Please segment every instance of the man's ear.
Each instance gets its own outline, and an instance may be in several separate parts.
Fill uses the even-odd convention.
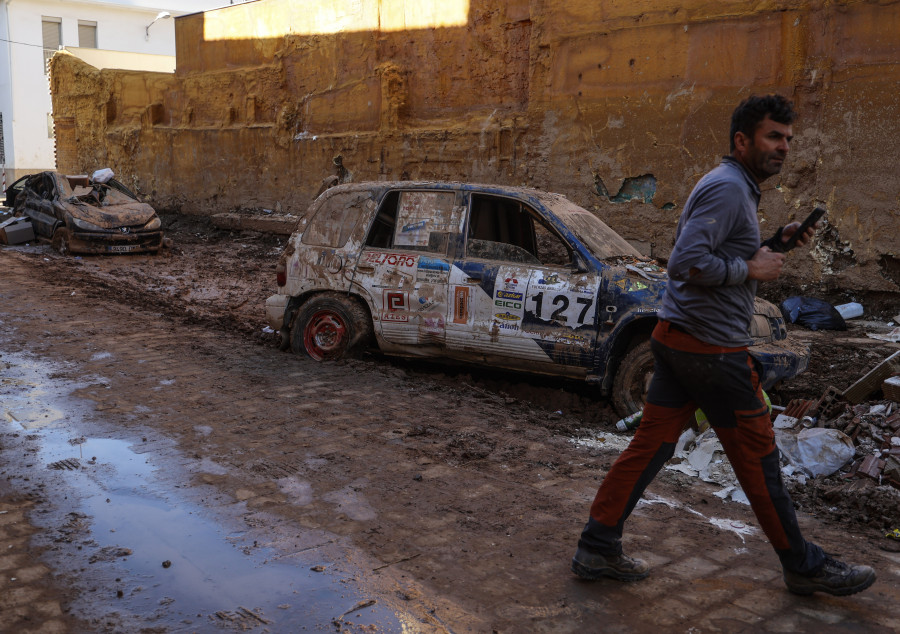
[[[741,152],[745,152],[750,145],[752,144],[752,140],[746,135],[742,132],[739,131],[735,133],[734,140],[735,149]]]

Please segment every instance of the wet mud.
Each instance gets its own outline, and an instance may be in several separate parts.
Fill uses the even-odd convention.
[[[715,497],[716,488],[676,471],[661,472],[627,526],[626,549],[653,565],[652,577],[638,584],[579,583],[567,567],[597,484],[626,441],[611,430],[616,417],[609,405],[583,386],[436,364],[386,360],[374,354],[347,362],[323,364],[277,350],[274,333],[266,332],[263,302],[272,291],[280,238],[211,229],[202,219],[166,217],[175,247],[158,257],[64,258],[40,245],[2,250],[0,331],[3,377],[60,389],[27,401],[43,404],[27,416],[4,410],[0,500],[21,500],[14,526],[32,531],[14,567],[45,566],[42,584],[53,589],[42,620],[74,618],[70,631],[131,631],[136,621],[148,632],[253,628],[278,632],[282,619],[347,631],[493,631],[584,631],[602,623],[615,630],[769,631],[847,629],[900,630],[899,555],[881,548],[885,534],[850,511],[838,519],[823,511],[834,499],[801,500],[800,523],[807,535],[845,557],[877,568],[880,580],[863,595],[815,601],[786,594],[775,557],[747,507]],[[847,333],[800,333],[813,347],[811,370],[773,394],[775,402],[818,397],[829,384],[844,388],[896,348],[853,330]],[[302,611],[314,602],[305,582],[328,577],[342,591],[315,617]],[[237,579],[257,579],[264,590],[280,578],[290,584],[268,596],[231,594]],[[221,561],[235,572],[197,565],[193,584],[178,585],[174,576],[191,568],[194,551],[200,561]],[[165,527],[141,534],[145,526],[163,526],[171,517],[202,539],[179,533],[176,547],[167,542]],[[229,601],[218,605],[196,586],[208,585]],[[23,369],[31,363],[48,369],[34,380]],[[42,423],[26,430],[19,419]]]

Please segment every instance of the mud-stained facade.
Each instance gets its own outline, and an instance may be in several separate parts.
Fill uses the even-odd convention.
[[[74,173],[107,166],[160,208],[201,212],[265,209],[301,214],[327,177],[334,181],[445,179],[532,186],[561,193],[596,213],[645,253],[665,258],[671,250],[674,225],[693,184],[728,151],[728,118],[736,102],[752,93],[780,92],[794,99],[800,114],[785,172],[765,184],[761,212],[764,234],[789,220],[802,219],[818,201],[829,207],[828,225],[810,255],[791,254],[788,273],[803,282],[825,280],[830,288],[896,292],[900,283],[900,175],[893,166],[894,140],[900,133],[897,84],[900,74],[900,1],[720,1],[512,0],[504,4],[486,1],[316,0],[300,4],[282,0],[264,0],[176,19],[177,67],[175,75],[95,69],[68,55],[55,56],[52,72],[59,169]]]

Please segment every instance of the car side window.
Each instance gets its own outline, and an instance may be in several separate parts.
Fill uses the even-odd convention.
[[[372,199],[370,194],[364,191],[337,192],[324,200],[304,231],[301,242],[306,245],[339,248],[344,246],[366,210],[366,202]]]
[[[394,190],[386,195],[376,215],[366,243],[369,246],[379,248],[393,248],[442,254],[446,253],[450,233],[457,222],[458,214],[454,214],[456,196],[456,192],[447,192]]]
[[[559,236],[546,226],[536,213],[516,200],[474,193],[471,197],[470,214],[467,241],[467,257],[506,261],[525,264],[535,264],[571,266],[572,258],[569,249]]]

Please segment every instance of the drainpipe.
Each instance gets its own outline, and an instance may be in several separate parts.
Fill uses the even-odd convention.
[[[9,154],[14,145],[13,134],[6,134],[7,129],[12,133],[13,127],[12,68],[12,44],[10,41],[10,22],[8,8],[11,0],[3,0],[3,9],[5,16],[5,21],[6,31],[5,35],[7,54],[7,76],[9,83],[9,110],[7,120],[2,123],[5,130],[0,130],[4,140],[4,154]],[[0,165],[3,180],[2,187],[4,191],[11,180],[15,180],[13,177],[6,174],[6,164],[10,156],[3,156],[4,159]]]

